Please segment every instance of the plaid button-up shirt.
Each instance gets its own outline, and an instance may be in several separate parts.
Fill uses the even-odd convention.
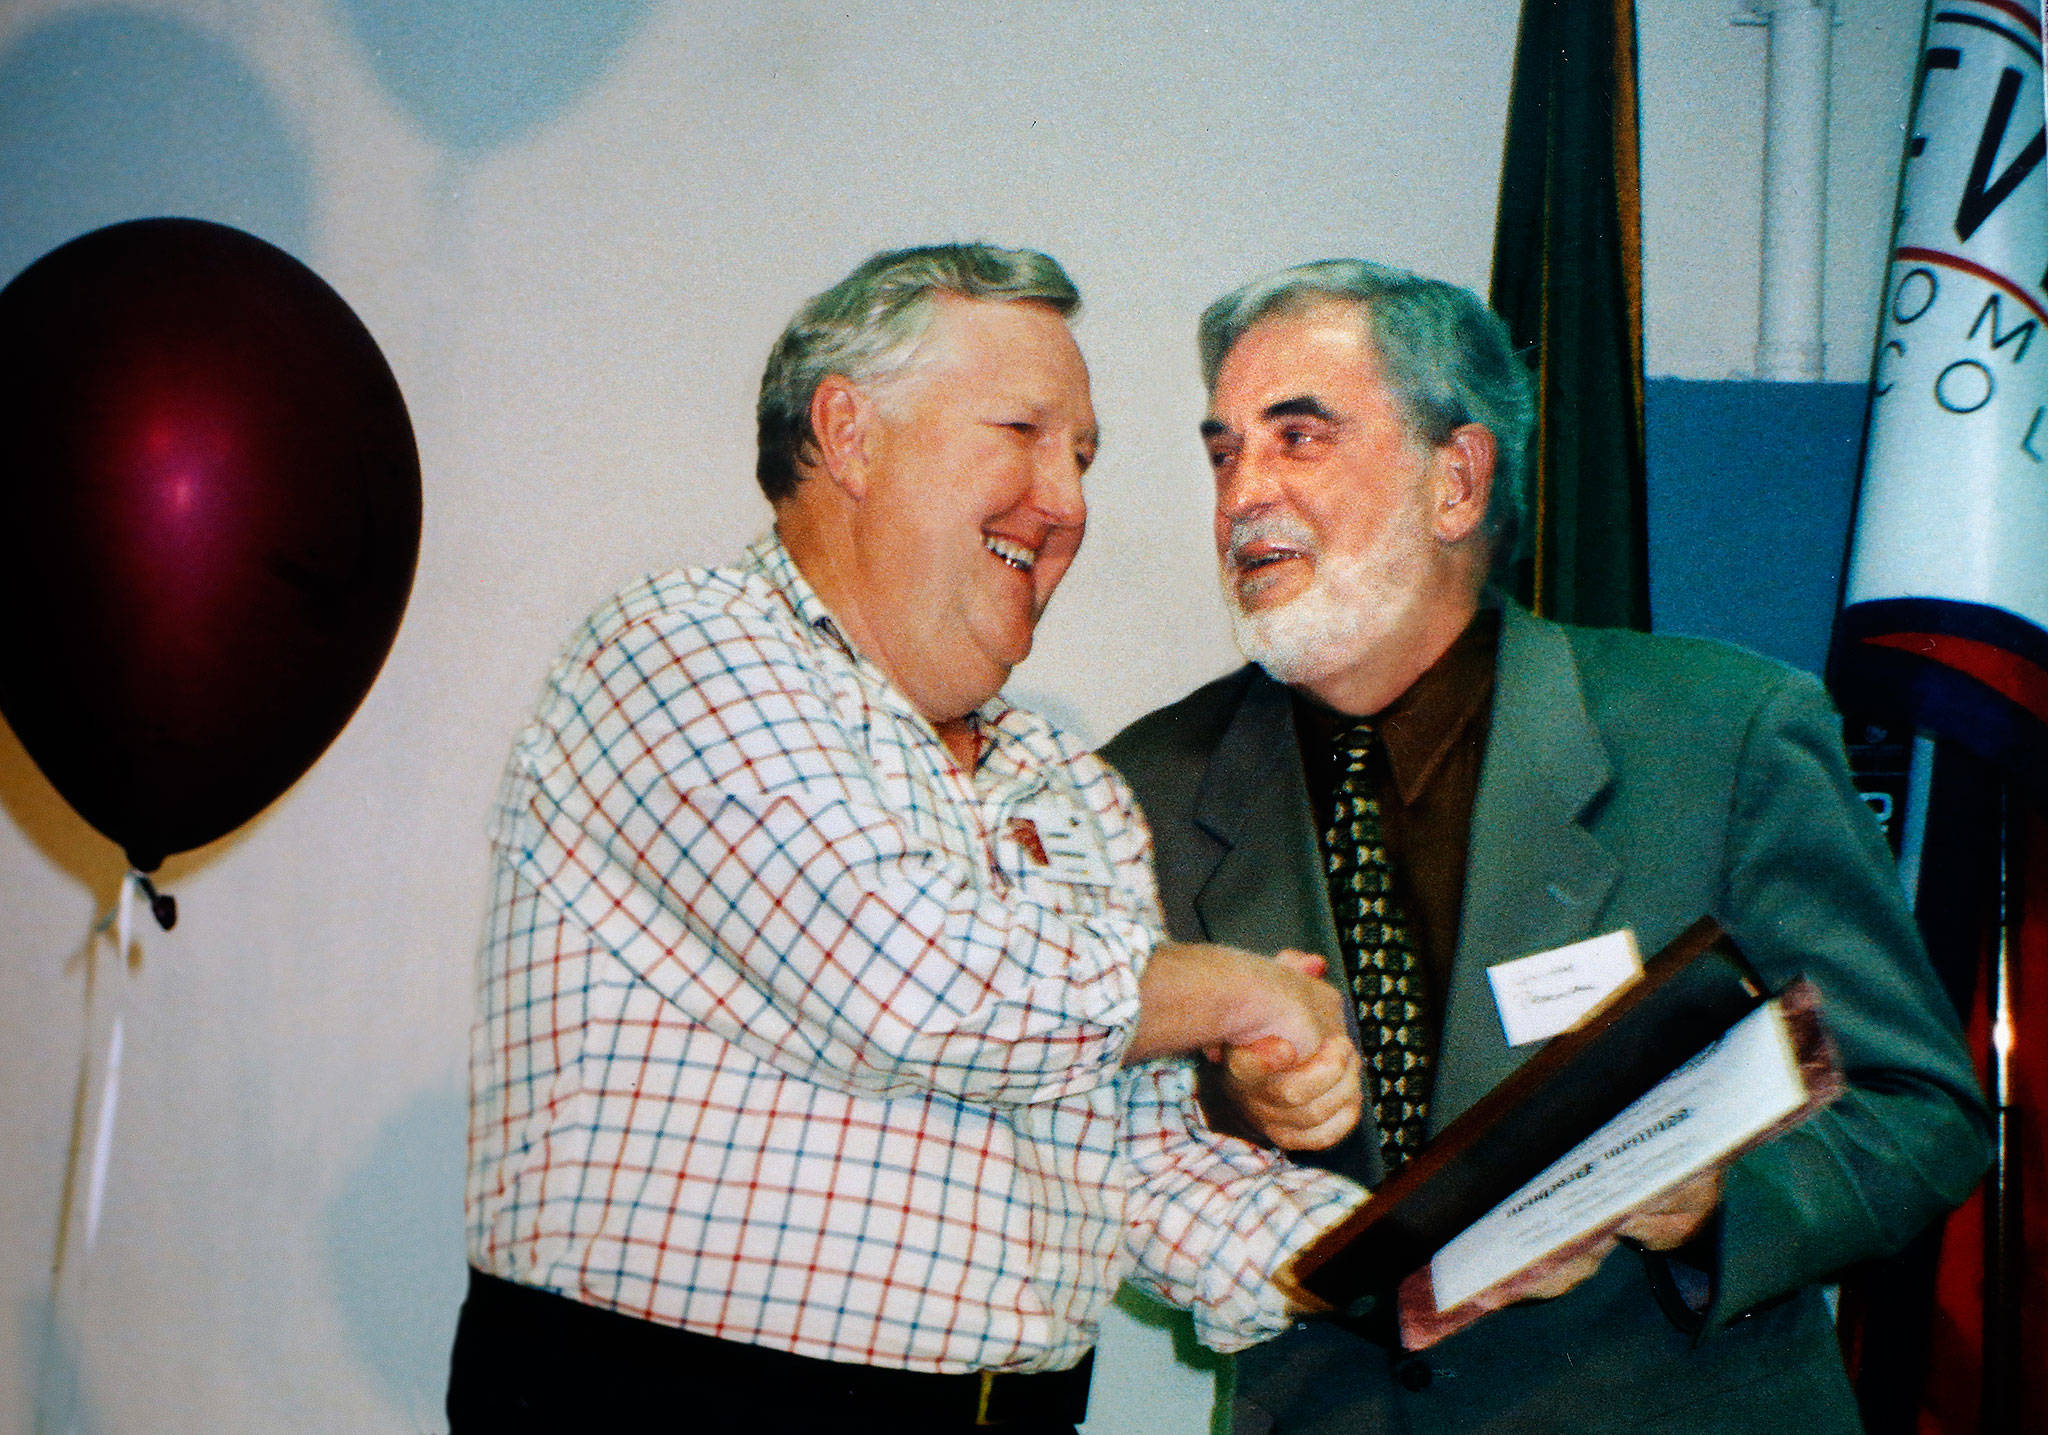
[[[734,569],[672,573],[631,587],[597,611],[556,669],[511,758],[494,823],[495,883],[479,964],[467,1202],[470,1259],[481,1270],[633,1316],[814,1357],[932,1371],[1062,1369],[1091,1348],[1100,1311],[1125,1275],[1195,1312],[1200,1336],[1226,1350],[1281,1329],[1288,1315],[1269,1272],[1362,1199],[1357,1188],[1204,1129],[1184,1064],[1119,1065],[1137,1014],[1137,976],[1161,933],[1146,830],[1121,779],[1037,717],[994,699],[977,714],[983,757],[968,775],[881,671],[853,651],[772,535]]]

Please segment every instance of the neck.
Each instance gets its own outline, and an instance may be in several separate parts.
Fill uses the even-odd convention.
[[[775,529],[799,573],[828,609],[850,643],[872,657],[873,652],[857,598],[858,585],[851,567],[853,548],[851,526],[836,506],[800,489],[798,495],[777,504]],[[824,484],[825,479],[807,478],[805,484]]]
[[[800,494],[776,506],[776,530],[798,571],[827,608],[850,646],[879,668],[920,711],[964,772],[972,773],[977,765],[980,744],[969,714],[935,717],[905,688],[874,635],[859,600],[860,585],[853,569],[854,537],[847,509],[834,493],[819,492],[807,495]],[[827,485],[828,478],[806,477],[805,484]]]
[[[1356,662],[1330,675],[1300,684],[1308,694],[1334,711],[1360,717],[1377,714],[1399,697],[1447,651],[1468,626],[1478,610],[1478,591],[1472,588],[1456,601],[1422,603],[1415,608],[1410,622],[1404,624]]]
[[[963,772],[972,775],[978,766],[980,738],[973,724],[966,717],[933,723],[936,733]]]

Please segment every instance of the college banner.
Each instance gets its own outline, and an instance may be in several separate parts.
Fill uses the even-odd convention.
[[[1928,16],[1876,357],[1857,520],[1829,677],[1845,709],[1896,715],[1957,741],[2048,793],[2048,332],[2048,126],[2044,126],[2040,10],[2019,0],[1936,0]]]
[[[1930,954],[1964,1017],[1997,1116],[1996,1164],[1982,1191],[1949,1222],[1844,1288],[1845,1330],[1857,1348],[1859,1402],[1873,1435],[2031,1431],[2048,1396],[2048,1370],[2034,1357],[2048,1300],[2041,1270],[2044,1104],[2048,1058],[2034,986],[2048,965],[2048,825],[2037,797],[2048,796],[2048,161],[2040,0],[1932,0],[1928,7],[1874,365],[1857,518],[1830,660],[1830,685],[1867,753],[1911,745],[1916,755],[1879,794],[1900,807],[1891,828]]]

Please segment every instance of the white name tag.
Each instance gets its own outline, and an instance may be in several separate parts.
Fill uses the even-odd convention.
[[[1117,879],[1103,852],[1095,824],[1084,814],[1063,806],[1041,803],[1025,807],[1021,818],[1035,830],[1045,861],[1046,873],[1050,878],[1072,885],[1112,887]]]
[[[1494,965],[1487,971],[1508,1043],[1512,1047],[1550,1038],[1570,1027],[1614,991],[1641,973],[1641,962],[1632,931],[1624,929],[1573,944]]]

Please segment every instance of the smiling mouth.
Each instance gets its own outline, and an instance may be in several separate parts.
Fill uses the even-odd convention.
[[[1261,573],[1291,560],[1309,558],[1309,551],[1305,546],[1276,537],[1255,537],[1233,546],[1229,553],[1229,566],[1237,582],[1251,592],[1259,591],[1277,575],[1265,572],[1264,581],[1258,581]]]
[[[1250,553],[1240,552],[1233,555],[1233,565],[1240,576],[1253,574],[1259,570],[1290,559],[1302,557],[1303,553],[1291,548],[1272,548]]]
[[[1262,601],[1269,591],[1284,582],[1286,571],[1284,565],[1291,560],[1308,561],[1309,555],[1304,549],[1268,541],[1253,541],[1230,551],[1227,571],[1228,585],[1237,605],[1246,610]]]
[[[1017,542],[990,534],[984,534],[984,545],[991,553],[1008,566],[1019,572],[1028,573],[1032,570],[1037,557],[1036,552]]]

